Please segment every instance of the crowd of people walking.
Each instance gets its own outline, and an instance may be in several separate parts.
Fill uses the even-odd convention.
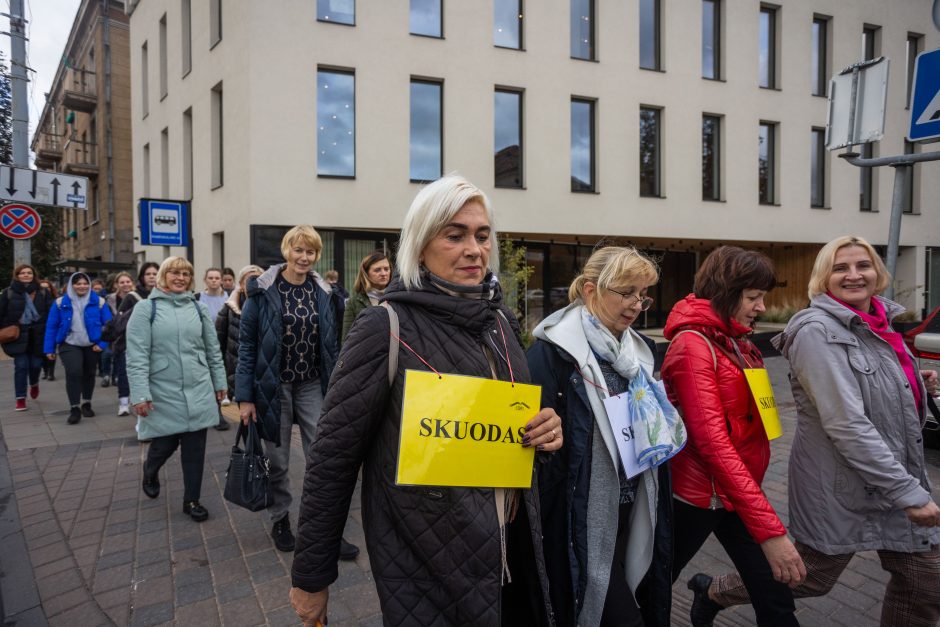
[[[362,525],[385,625],[464,625],[653,626],[670,624],[673,584],[712,533],[735,566],[734,573],[694,573],[685,580],[693,595],[691,624],[706,627],[727,606],[751,603],[759,625],[799,625],[794,599],[827,594],[857,551],[876,551],[890,577],[882,606],[881,625],[936,626],[940,620],[940,508],[931,496],[921,434],[929,397],[938,394],[937,372],[920,371],[891,322],[904,308],[880,295],[891,279],[873,246],[859,237],[838,237],[821,248],[808,283],[809,303],[772,342],[788,362],[798,421],[789,458],[789,527],[760,487],[771,459],[769,427],[763,421],[754,381],[765,362],[751,335],[778,280],[771,260],[757,251],[721,245],[702,260],[690,294],[673,305],[663,335],[670,342],[657,380],[654,342],[634,329],[660,277],[655,261],[631,246],[596,248],[568,289],[569,305],[540,322],[526,347],[516,316],[503,300],[493,209],[485,193],[464,178],[451,174],[422,188],[406,214],[394,262],[386,250],[363,258],[350,295],[333,277],[315,272],[324,244],[313,226],[295,226],[282,239],[283,264],[209,269],[197,294],[194,267],[182,257],[142,265],[137,278],[119,272],[106,298],[93,291],[90,276],[75,272],[59,297],[27,266],[18,266],[0,298],[0,342],[14,360],[16,410],[39,396],[40,374],[51,381],[56,357],[64,364],[71,424],[95,415],[91,405],[101,353],[111,350],[106,375],[118,390],[118,414],[136,416],[138,437],[148,443],[141,490],[151,499],[161,495],[160,469],[180,447],[184,514],[201,523],[211,515],[200,502],[208,427],[227,428],[219,406],[238,403],[240,431],[257,430],[270,463],[270,504],[265,514],[276,549],[293,553],[291,601],[304,625],[327,624],[330,587],[339,575],[337,559],[356,559],[360,549],[342,537],[357,481],[362,480]],[[408,371],[422,371],[541,386],[540,404],[525,417],[520,446],[534,450],[531,484],[526,488],[399,485],[397,477]],[[299,427],[305,466],[295,536],[291,523],[290,442],[295,423]]]

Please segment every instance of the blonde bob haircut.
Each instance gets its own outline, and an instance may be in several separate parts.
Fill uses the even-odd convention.
[[[454,217],[467,203],[476,202],[483,206],[491,228],[490,239],[492,250],[488,263],[488,270],[497,273],[499,268],[499,259],[494,217],[489,201],[484,192],[462,177],[456,174],[450,174],[430,183],[419,192],[413,201],[405,217],[396,260],[400,277],[407,290],[417,289],[421,287],[420,269],[420,258],[427,245]]]
[[[815,297],[828,291],[828,283],[833,271],[836,253],[844,247],[857,246],[866,250],[872,262],[877,278],[875,291],[878,295],[889,285],[891,278],[882,260],[872,245],[862,237],[846,235],[837,238],[824,245],[817,255],[808,285],[808,295],[811,300]]]
[[[288,230],[283,237],[281,244],[281,251],[284,259],[287,260],[290,250],[295,246],[304,246],[315,251],[315,258],[312,263],[319,261],[322,250],[322,239],[318,232],[311,225],[297,225]]]
[[[237,285],[240,285],[247,275],[254,273],[259,275],[264,273],[264,269],[259,266],[252,264],[247,265],[240,270],[238,274]]]
[[[596,303],[585,303],[583,290],[586,282],[593,282],[599,289],[617,288],[633,285],[647,286],[657,283],[659,279],[659,271],[656,263],[633,247],[608,246],[594,251],[585,264],[581,274],[574,279],[569,288],[569,302],[580,300],[592,311]]]
[[[190,280],[186,289],[192,291],[195,282],[194,269],[188,260],[182,257],[174,256],[166,258],[160,265],[157,276],[157,286],[164,290],[168,290],[166,279],[167,273],[171,271],[188,271],[190,274]]]

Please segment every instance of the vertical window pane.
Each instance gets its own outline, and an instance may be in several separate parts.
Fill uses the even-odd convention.
[[[775,196],[774,183],[774,174],[775,168],[774,159],[775,125],[762,122],[759,126],[759,161],[758,165],[759,183],[759,203],[764,204],[773,204]]]
[[[660,70],[660,46],[659,37],[660,31],[659,0],[640,0],[640,68]]]
[[[921,37],[916,35],[908,35],[907,41],[906,58],[906,74],[907,78],[906,87],[906,108],[910,108],[910,104],[913,85],[915,64],[917,55],[920,51],[920,47]]]
[[[410,0],[410,33],[413,34],[442,38],[442,13],[441,0]]]
[[[317,175],[336,176],[355,176],[355,74],[346,72],[319,70],[317,74]]]
[[[702,194],[703,200],[720,200],[720,117],[707,115],[703,117],[702,128]]]
[[[571,191],[595,191],[594,179],[595,166],[594,161],[594,103],[590,101],[572,99],[571,105]]]
[[[657,197],[661,195],[660,190],[660,166],[661,158],[660,154],[661,110],[650,108],[640,108],[640,195]]]
[[[191,15],[192,13],[191,0],[181,0],[181,40],[182,62],[182,72],[184,76],[191,71],[192,63],[191,49],[192,43]]]
[[[860,211],[871,211],[875,208],[873,206],[872,183],[872,167],[862,167],[860,170],[859,188],[860,200]],[[864,158],[873,158],[873,153],[872,144],[866,143],[861,146],[860,155]]]
[[[720,38],[719,15],[719,7],[718,0],[703,0],[702,9],[702,77],[710,79],[720,79],[719,68],[719,46]]]
[[[410,140],[410,180],[415,181],[432,181],[440,177],[442,172],[442,84],[424,81],[411,81]]]
[[[775,13],[773,9],[762,8],[759,17],[759,87],[775,88],[776,43],[775,38]]]
[[[811,67],[812,95],[825,96],[826,94],[828,80],[827,55],[827,28],[828,24],[827,20],[817,18],[813,20],[812,28],[811,59]]]
[[[351,25],[355,25],[355,0],[317,0],[317,20]]]
[[[873,59],[877,56],[876,45],[876,41],[877,27],[866,27],[863,29],[862,48],[863,60],[869,60]]]
[[[594,0],[571,0],[570,9],[570,31],[571,58],[594,60],[595,56],[594,45]]]
[[[916,205],[915,200],[919,197],[919,178],[917,170],[918,166],[914,164],[905,168],[905,193],[902,209],[903,213],[914,214]],[[915,143],[905,140],[904,143],[904,154],[913,154],[917,152]]]
[[[223,86],[220,81],[211,91],[211,128],[211,185],[213,189],[222,186],[224,182],[224,159]]]
[[[149,63],[148,42],[143,42],[141,49],[141,94],[142,116],[146,118],[149,113]]]
[[[520,49],[522,45],[522,0],[494,0],[494,45],[501,47]]]
[[[518,92],[506,91],[496,91],[494,101],[494,134],[495,186],[500,187],[522,187],[522,94]]]
[[[825,148],[824,129],[813,128],[811,134],[811,207],[825,207]]]

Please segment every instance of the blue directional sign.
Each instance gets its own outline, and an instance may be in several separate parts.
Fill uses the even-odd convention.
[[[149,199],[140,199],[139,204],[139,221],[141,233],[140,240],[142,245],[183,246],[188,246],[188,223],[189,203],[185,201],[180,201]]]
[[[915,62],[914,77],[910,109],[911,113],[910,129],[908,136],[909,141],[918,141],[940,137],[940,49],[919,54]]]

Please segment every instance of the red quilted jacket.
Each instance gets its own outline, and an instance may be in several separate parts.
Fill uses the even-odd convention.
[[[762,361],[759,351],[747,337],[749,329],[733,320],[728,324],[724,323],[711,307],[709,301],[689,295],[674,306],[668,318],[664,334],[671,343],[660,371],[671,400],[681,411],[688,433],[688,444],[672,461],[674,495],[698,507],[707,508],[721,504],[725,509],[736,511],[757,543],[785,534],[786,530],[760,487],[769,462],[770,448],[764,429],[737,357],[732,360],[734,341],[750,366],[761,367]],[[703,337],[693,333],[677,334],[684,329],[694,330],[708,336],[716,353],[714,359]]]

